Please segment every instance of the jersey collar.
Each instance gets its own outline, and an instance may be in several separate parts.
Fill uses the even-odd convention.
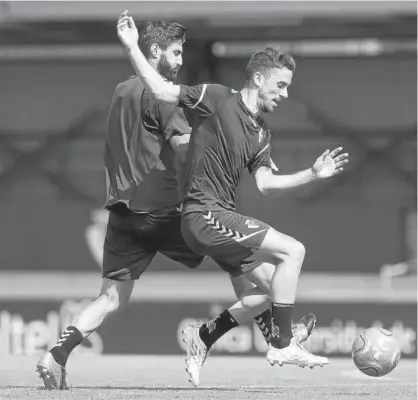
[[[240,92],[237,93],[238,98],[238,102],[240,106],[248,117],[249,122],[251,126],[255,129],[259,129],[263,126],[263,122],[262,118],[255,114],[248,108],[243,100],[242,96]]]

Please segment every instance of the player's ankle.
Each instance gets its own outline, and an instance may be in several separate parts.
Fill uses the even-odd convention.
[[[282,336],[278,337],[273,337],[271,340],[271,346],[277,349],[282,349],[289,346],[291,342],[291,337],[287,336]]]
[[[83,335],[77,328],[73,326],[68,326],[61,335],[57,343],[50,351],[55,361],[62,366],[65,366],[69,355],[73,350],[76,347],[81,343],[83,339]]]
[[[239,326],[237,322],[227,309],[222,312],[222,313],[213,319],[201,325],[199,329],[199,335],[203,343],[206,345],[207,349],[210,349],[215,342],[227,332],[237,326]]]
[[[64,351],[63,350],[63,349],[56,346],[49,351],[54,359],[60,366],[65,367],[67,361],[69,356],[69,354]]]

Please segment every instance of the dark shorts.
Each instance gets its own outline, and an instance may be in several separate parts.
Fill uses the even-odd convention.
[[[181,227],[183,236],[188,245],[196,252],[210,256],[221,268],[233,276],[238,276],[254,269],[262,263],[253,256],[255,252],[259,250],[270,226],[258,220],[230,211],[207,211],[203,212],[197,211],[184,213]]]
[[[158,251],[173,260],[192,268],[196,267],[203,261],[204,256],[197,254],[188,247],[181,234],[181,214],[174,208],[148,213],[135,213],[131,211],[123,204],[120,203],[111,207],[104,246],[103,269],[103,277],[115,280],[131,280],[138,279],[152,261]]]

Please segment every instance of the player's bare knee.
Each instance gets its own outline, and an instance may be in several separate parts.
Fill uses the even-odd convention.
[[[305,258],[306,250],[305,246],[300,242],[296,240],[295,239],[291,246],[291,256],[295,258],[296,258],[302,262],[303,262],[304,258]]]
[[[275,265],[279,264],[283,261],[289,260],[296,261],[302,263],[305,257],[306,251],[305,246],[300,242],[295,239],[290,239],[292,240],[288,240],[284,246],[282,246],[281,250],[272,255],[275,260]]]
[[[295,265],[296,271],[299,275],[300,274],[305,256],[306,252],[305,246],[300,242],[296,240],[294,240],[292,244],[289,253],[289,257],[292,259],[293,263],[291,264]]]

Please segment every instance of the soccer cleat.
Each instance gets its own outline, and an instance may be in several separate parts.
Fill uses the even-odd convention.
[[[66,372],[64,367],[57,363],[50,352],[47,352],[38,362],[36,367],[36,371],[43,380],[45,389],[50,390],[64,390],[68,389],[66,382]]]
[[[292,325],[292,329],[293,337],[296,342],[300,344],[306,341],[310,336],[315,326],[316,322],[316,315],[312,313],[308,313],[302,317],[298,322]]]
[[[200,337],[199,332],[200,325],[190,325],[182,331],[183,335],[183,340],[186,344],[186,371],[189,376],[189,382],[195,387],[199,386],[200,380],[200,371],[206,359],[208,354],[208,350],[206,346],[203,342]]]
[[[316,318],[315,314],[311,313],[307,313],[297,322],[292,324],[291,328],[292,330],[293,337],[296,342],[300,344],[306,341],[310,336],[315,326],[316,322]],[[280,332],[278,327],[274,325],[271,325],[272,333],[272,337],[280,337]]]
[[[323,366],[330,363],[327,358],[315,355],[310,353],[298,343],[296,339],[292,338],[290,345],[284,348],[280,349],[273,347],[271,344],[267,353],[267,359],[271,366],[276,365],[282,366],[285,364],[290,364],[297,365],[303,368],[303,367],[307,366],[313,368],[316,366]]]

